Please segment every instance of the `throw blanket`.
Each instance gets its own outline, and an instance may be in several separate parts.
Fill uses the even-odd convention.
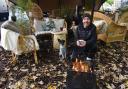
[[[15,22],[11,21],[12,20],[8,20],[4,22],[1,26],[1,28],[9,29],[9,30],[19,33],[19,29]]]
[[[18,39],[20,35],[20,34],[7,29],[1,28],[1,43],[2,47],[6,50],[11,51],[16,54],[19,55],[24,52],[23,50],[19,48]],[[32,38],[34,40],[35,44],[36,50],[39,50],[39,46],[37,41],[34,35],[28,35],[28,37]],[[28,43],[29,45],[29,40]],[[33,47],[32,50],[34,49]]]
[[[95,24],[97,28],[97,32],[100,33],[105,33],[107,29],[108,25],[107,24],[104,20],[95,20],[93,23]]]

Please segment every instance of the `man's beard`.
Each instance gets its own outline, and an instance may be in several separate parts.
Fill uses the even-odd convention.
[[[86,24],[83,25],[85,29],[87,27],[89,26]]]
[[[90,24],[83,24],[84,28],[88,27]]]

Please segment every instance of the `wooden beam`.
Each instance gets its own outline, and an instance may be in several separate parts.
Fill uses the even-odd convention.
[[[92,8],[91,13],[91,18],[92,16],[91,21],[92,22],[93,21],[93,17],[95,9],[96,1],[97,0],[93,0]]]

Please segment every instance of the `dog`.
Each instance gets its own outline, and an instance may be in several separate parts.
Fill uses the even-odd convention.
[[[63,60],[64,59],[66,59],[66,48],[64,44],[65,42],[65,40],[58,39],[59,45],[59,58]]]

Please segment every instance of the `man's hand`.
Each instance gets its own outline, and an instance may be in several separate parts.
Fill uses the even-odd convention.
[[[82,47],[86,46],[86,41],[82,40],[77,40],[76,44],[78,45],[76,46]]]

